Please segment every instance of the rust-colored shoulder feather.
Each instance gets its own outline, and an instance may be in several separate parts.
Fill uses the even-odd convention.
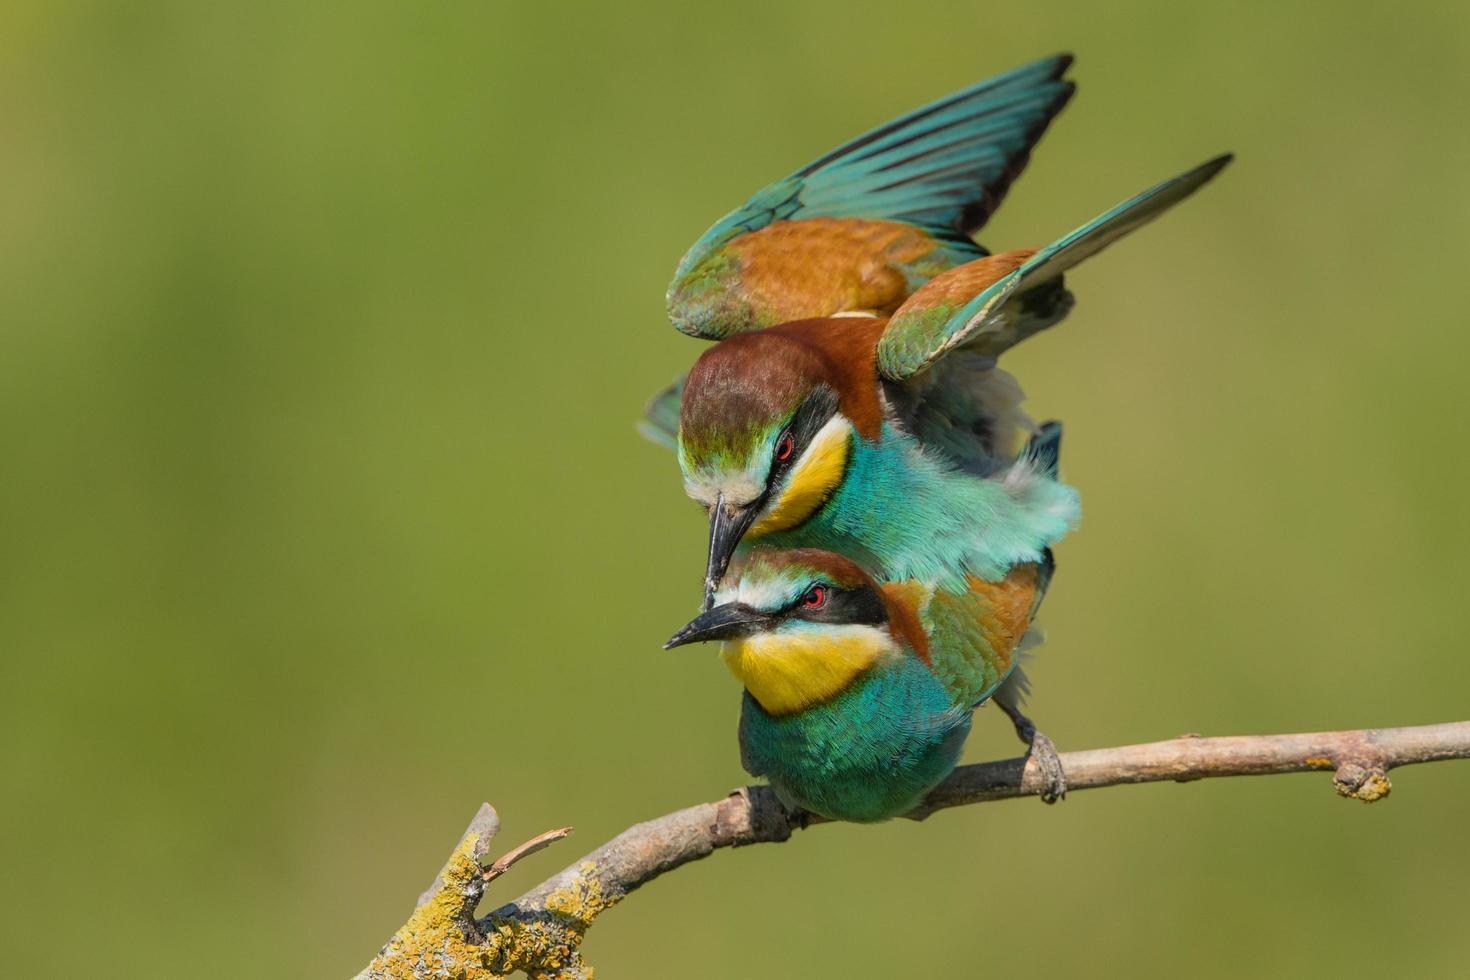
[[[934,591],[923,611],[923,620],[930,633],[931,669],[959,703],[974,704],[993,694],[1011,673],[1022,638],[1029,628],[1046,580],[1041,565],[1029,563],[1014,566],[1003,579],[993,582],[970,576],[966,592]]]
[[[740,287],[746,300],[767,323],[830,316],[837,313],[860,311],[891,314],[910,293],[910,277],[928,278],[950,263],[936,252],[938,244],[931,235],[913,226],[896,222],[846,218],[814,218],[806,220],[776,223],[733,241],[729,248],[739,260]]]
[[[941,308],[951,311],[958,309],[1019,267],[1036,252],[1035,248],[999,253],[959,265],[940,274],[918,289],[902,306],[905,313]]]
[[[883,583],[879,588],[889,616],[890,625],[896,637],[900,639],[927,665],[931,662],[929,639],[918,614],[919,606],[928,599],[929,590],[916,581]]]
[[[979,597],[985,612],[979,619],[986,639],[997,653],[1003,652],[1007,660],[1030,626],[1039,601],[1042,584],[1039,564],[1028,563],[1014,566],[1003,580],[992,582],[971,576],[969,582],[972,595]]]

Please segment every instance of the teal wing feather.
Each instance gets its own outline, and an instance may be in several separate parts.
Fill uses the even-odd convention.
[[[992,358],[1041,329],[1058,321],[1070,307],[1070,297],[1061,286],[1061,274],[1195,193],[1233,159],[1227,153],[1141,193],[1035,253],[1016,270],[988,287],[955,312],[936,317],[934,307],[899,307],[880,341],[878,355],[880,373],[892,380],[905,380],[920,374],[951,351],[960,347]]]
[[[916,289],[943,270],[987,254],[971,237],[999,204],[1050,121],[1072,95],[1073,84],[1060,78],[1071,58],[1058,55],[980,84],[865,134],[764,189],[708,230],[682,258],[667,294],[668,315],[678,331],[712,340],[790,320],[828,316],[845,311],[892,312]]]
[[[905,222],[955,243],[960,251],[979,256],[985,253],[966,238],[983,225],[1026,164],[1031,149],[1074,91],[1074,83],[1060,79],[1073,60],[1065,54],[1047,58],[979,83],[859,136],[762,190],[707,231],[683,257],[676,272],[675,282],[729,240],[779,221],[818,217],[857,217]]]
[[[645,408],[643,418],[637,423],[638,431],[648,440],[672,450],[677,449],[679,418],[682,395],[687,375],[681,375],[676,381],[653,396]]]

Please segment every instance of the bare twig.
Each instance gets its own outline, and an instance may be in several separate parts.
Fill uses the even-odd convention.
[[[571,833],[573,828],[569,826],[544,832],[518,846],[500,857],[484,870],[482,877],[486,885],[507,871],[520,860],[545,848],[555,842],[563,839]]]
[[[359,978],[458,976],[471,980],[522,971],[534,978],[575,978],[591,976],[577,949],[587,929],[599,914],[648,881],[723,847],[788,840],[793,831],[824,821],[814,815],[786,810],[767,786],[736,789],[722,800],[691,807],[632,827],[550,879],[477,921],[471,916],[486,883],[517,860],[566,835],[563,830],[542,834],[483,869],[478,865],[493,834],[484,806],[445,868],[412,917]],[[1470,756],[1470,721],[1427,726],[1322,733],[1204,738],[1192,735],[1159,742],[1062,754],[1069,792],[1120,784],[1332,770],[1338,794],[1371,803],[1389,794],[1388,771],[1399,766]],[[950,807],[1039,794],[1043,784],[1035,763],[1019,758],[958,768],[908,818],[918,820]]]

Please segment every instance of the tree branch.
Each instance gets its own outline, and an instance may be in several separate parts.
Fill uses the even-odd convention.
[[[721,848],[787,840],[794,831],[826,821],[815,815],[787,810],[767,786],[737,789],[722,800],[690,807],[632,827],[524,895],[477,920],[472,917],[490,875],[481,864],[499,824],[492,807],[484,805],[439,876],[406,923],[357,980],[451,976],[474,980],[523,971],[533,978],[579,978],[592,976],[578,950],[584,934],[599,914],[648,881]],[[1332,770],[1338,794],[1369,803],[1389,794],[1388,770],[1410,764],[1470,757],[1469,721],[1427,726],[1319,733],[1205,738],[1189,735],[1167,741],[1067,753],[1060,756],[1070,791],[1133,783]],[[1039,794],[1042,787],[1038,768],[1027,757],[961,767],[932,792],[920,808],[906,816],[917,821],[951,807]],[[517,859],[566,835],[555,830],[515,849],[489,868],[503,870]]]

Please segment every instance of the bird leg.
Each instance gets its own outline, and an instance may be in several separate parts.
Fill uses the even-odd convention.
[[[1051,804],[1065,797],[1067,786],[1065,775],[1056,749],[1050,738],[1037,730],[1033,722],[1020,711],[1019,707],[1007,698],[995,698],[996,703],[1012,721],[1018,738],[1029,747],[1029,756],[1035,759],[1043,781],[1040,797],[1044,803]]]

